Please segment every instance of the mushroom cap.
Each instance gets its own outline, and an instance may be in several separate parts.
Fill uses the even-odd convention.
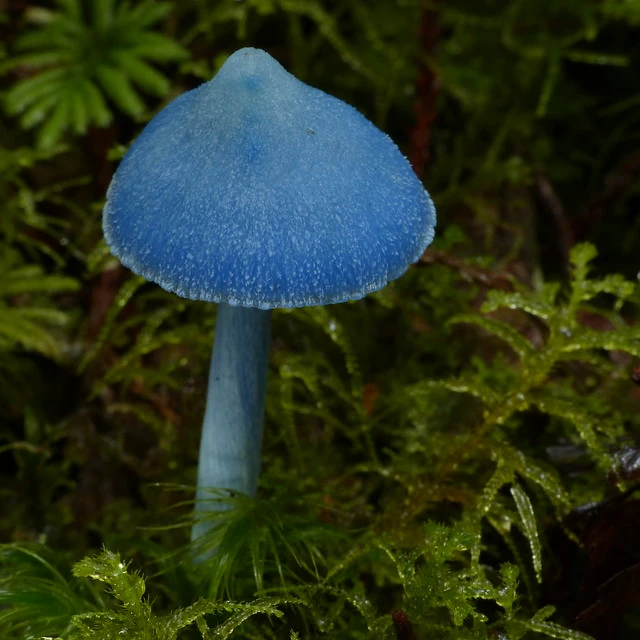
[[[125,155],[110,184],[103,219],[104,235],[114,255],[133,271],[183,297],[265,309],[331,304],[362,297],[403,274],[411,263],[417,261],[434,236],[435,212],[431,199],[393,141],[349,105],[296,79],[263,50],[244,48],[231,55],[212,80],[174,100],[150,121]]]

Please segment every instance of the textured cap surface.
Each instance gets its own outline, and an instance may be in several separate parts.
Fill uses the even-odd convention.
[[[410,263],[417,261],[433,237],[435,214],[432,202],[407,161],[390,138],[349,105],[297,80],[265,52],[243,48],[232,55],[212,80],[174,100],[149,123],[122,160],[109,188],[103,221],[105,236],[112,251],[129,269],[184,297],[265,309],[330,304],[361,297],[403,274]]]

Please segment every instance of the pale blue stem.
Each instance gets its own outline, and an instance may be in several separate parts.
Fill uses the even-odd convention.
[[[213,495],[206,489],[218,487],[255,496],[260,469],[260,460],[271,323],[271,311],[252,308],[236,307],[221,303],[218,307],[214,345],[210,369],[207,400],[200,447],[196,501],[196,512],[204,510],[218,510],[222,507],[211,501]],[[212,527],[214,522],[197,522],[192,529],[192,541]]]

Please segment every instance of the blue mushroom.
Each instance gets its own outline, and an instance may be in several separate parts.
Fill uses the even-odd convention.
[[[247,47],[232,54],[212,80],[177,98],[150,121],[124,157],[109,186],[103,220],[104,233],[111,250],[128,268],[180,296],[219,303],[199,461],[197,498],[205,499],[207,487],[219,487],[254,495],[258,480],[272,309],[331,304],[360,298],[402,275],[410,264],[417,261],[434,236],[435,211],[430,197],[393,141],[351,106],[296,79],[264,51]],[[194,527],[194,539],[208,528],[203,524]]]

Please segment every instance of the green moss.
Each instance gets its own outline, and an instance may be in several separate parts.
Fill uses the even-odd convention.
[[[634,382],[640,350],[638,264],[637,72],[640,14],[635,2],[563,0],[543,7],[538,0],[423,2],[419,0],[236,0],[175,2],[59,0],[52,9],[31,4],[0,14],[0,93],[7,117],[0,125],[0,539],[0,626],[5,638],[301,638],[444,639],[630,637],[638,626],[640,597],[626,581],[639,561],[636,540],[640,397]],[[189,543],[197,450],[216,309],[179,299],[128,273],[109,254],[101,235],[100,212],[115,162],[159,103],[209,78],[231,51],[247,44],[267,49],[300,78],[351,103],[391,134],[412,161],[439,207],[437,242],[405,276],[364,300],[339,306],[275,311],[261,483],[257,500],[212,493],[212,499],[228,503],[213,532],[196,547]]]

